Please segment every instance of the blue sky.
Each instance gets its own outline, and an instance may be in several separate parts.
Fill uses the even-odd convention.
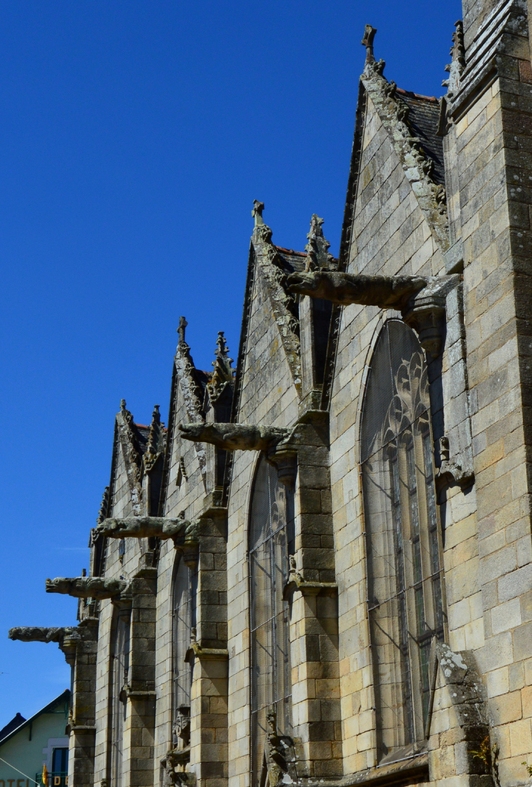
[[[189,320],[187,335],[197,366],[210,369],[218,330],[225,330],[233,358],[237,353],[253,199],[266,202],[264,216],[278,244],[303,250],[312,212],[325,217],[324,230],[336,254],[340,235],[358,86],[365,55],[360,43],[366,22],[377,27],[376,55],[387,60],[386,75],[408,90],[439,96],[454,25],[461,12],[459,2],[339,0],[330,4],[316,0],[225,1],[127,0],[16,0],[0,6],[0,250],[3,273],[0,316],[4,378],[0,393],[5,441],[1,456],[3,481],[0,630],[0,728],[19,710],[27,718],[70,684],[68,670],[57,646],[8,642],[7,628],[17,625],[71,625],[75,623],[76,601],[44,592],[45,577],[78,575],[88,564],[87,542],[109,474],[114,415],[123,396],[138,422],[147,423],[157,402],[166,421],[176,326],[181,313]]]

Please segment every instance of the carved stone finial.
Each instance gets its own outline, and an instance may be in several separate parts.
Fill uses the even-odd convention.
[[[365,28],[364,36],[361,42],[362,45],[366,47],[366,58],[365,65],[375,63],[374,50],[373,43],[374,45],[374,39],[378,29],[373,28],[371,25],[367,24]]]
[[[455,24],[455,31],[452,38],[453,45],[450,51],[452,58],[452,62],[445,67],[445,71],[449,72],[449,79],[443,81],[442,85],[448,88],[448,96],[452,96],[460,88],[460,80],[466,64],[463,22],[459,19]]]
[[[184,316],[180,316],[179,323],[177,331],[179,338],[179,345],[183,345],[186,344],[185,335],[186,327],[188,326],[188,322]]]
[[[265,206],[263,202],[256,200],[254,200],[253,204],[253,208],[251,213],[254,219],[254,226],[256,227],[264,224],[262,216],[263,211]]]
[[[126,401],[123,397],[120,402],[120,409],[122,412],[126,411]]]
[[[233,360],[228,356],[229,350],[223,331],[219,331],[217,340],[215,352],[215,360],[212,364],[215,369],[207,386],[208,391],[211,402],[215,403],[220,397],[227,387],[233,383],[233,373],[232,364]]]
[[[328,253],[330,244],[324,236],[323,231],[323,227],[324,219],[317,216],[317,214],[313,214],[311,218],[310,229],[307,235],[308,242],[306,247],[307,257],[306,265],[305,269],[308,271],[330,269],[330,264],[333,259]]]
[[[154,466],[161,454],[164,441],[162,435],[162,428],[159,405],[155,405],[153,411],[147,443],[146,450],[143,456],[143,461],[145,469],[149,472]]]

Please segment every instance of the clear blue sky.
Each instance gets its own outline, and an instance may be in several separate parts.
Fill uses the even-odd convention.
[[[123,396],[138,422],[147,423],[157,402],[166,421],[177,318],[183,313],[189,321],[187,335],[197,366],[210,369],[218,330],[225,330],[234,358],[237,353],[253,198],[266,202],[265,216],[279,245],[303,249],[312,212],[325,217],[324,230],[337,254],[342,219],[359,78],[365,55],[360,43],[366,22],[377,26],[376,55],[387,60],[386,75],[404,88],[439,96],[455,20],[461,15],[460,2],[337,0],[272,0],[265,2],[206,0],[12,0],[0,6],[0,250],[3,272],[1,313],[3,381],[0,391],[4,432],[0,628],[0,728],[19,710],[26,718],[70,685],[68,671],[57,645],[11,643],[6,630],[15,625],[74,625],[77,603],[68,597],[44,595],[45,577],[78,575],[88,564],[87,540],[109,477],[114,415]]]

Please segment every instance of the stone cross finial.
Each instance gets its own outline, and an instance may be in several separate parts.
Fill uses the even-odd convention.
[[[376,62],[375,61],[373,44],[377,29],[370,25],[366,25],[363,40],[362,38],[361,44],[366,47],[366,65]]]
[[[216,343],[216,347],[215,352],[216,357],[221,357],[225,358],[228,354],[229,350],[223,331],[219,331]],[[212,363],[215,365],[215,362]]]
[[[255,227],[257,226],[264,225],[264,222],[262,218],[262,214],[264,209],[264,203],[254,199],[253,206],[252,215],[255,221]]]
[[[179,320],[179,323],[177,331],[179,338],[179,344],[186,344],[185,337],[185,333],[188,323],[185,317],[181,316]]]

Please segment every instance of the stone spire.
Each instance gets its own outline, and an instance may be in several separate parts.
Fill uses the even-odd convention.
[[[164,444],[164,438],[163,427],[160,415],[160,406],[155,404],[147,442],[146,450],[144,454],[143,459],[145,470],[149,472],[154,466],[162,452]]]

